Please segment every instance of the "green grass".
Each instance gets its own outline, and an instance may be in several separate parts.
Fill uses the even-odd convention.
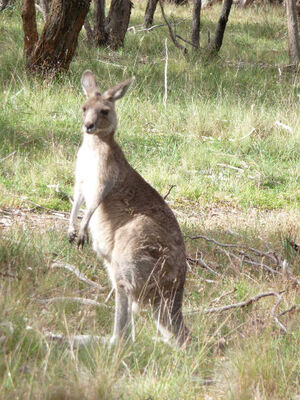
[[[132,75],[137,78],[129,93],[118,104],[119,128],[116,136],[131,164],[162,194],[166,194],[171,185],[176,185],[167,197],[177,214],[185,236],[188,254],[194,258],[202,252],[203,260],[221,275],[216,277],[197,265],[188,273],[184,302],[185,319],[194,336],[191,348],[183,352],[151,338],[157,336],[150,310],[145,310],[136,318],[137,340],[113,351],[97,342],[81,349],[69,349],[66,343],[55,342],[46,337],[47,330],[67,336],[74,334],[92,334],[108,337],[112,332],[114,305],[113,295],[105,308],[90,307],[66,301],[47,305],[39,303],[41,299],[63,296],[91,298],[103,303],[110,289],[105,270],[89,246],[80,252],[66,241],[66,221],[52,216],[8,213],[11,226],[0,233],[0,399],[28,399],[219,400],[298,400],[300,395],[299,356],[299,313],[290,313],[279,318],[289,331],[285,336],[270,316],[276,298],[266,298],[248,307],[217,314],[205,314],[203,310],[212,306],[212,301],[227,292],[237,289],[214,306],[243,301],[259,293],[287,289],[276,313],[300,303],[299,289],[284,278],[269,275],[218,251],[213,243],[188,239],[188,235],[200,233],[224,243],[244,243],[265,252],[267,247],[288,260],[291,274],[300,275],[300,256],[288,245],[288,240],[299,242],[299,222],[300,140],[299,73],[288,70],[287,33],[284,8],[266,6],[232,10],[221,51],[216,59],[207,61],[202,53],[185,56],[173,46],[165,27],[126,36],[125,47],[116,52],[86,47],[84,31],[80,37],[78,50],[67,74],[49,82],[29,76],[25,71],[20,6],[12,6],[0,14],[0,192],[1,230],[6,219],[4,208],[36,208],[35,204],[58,211],[69,211],[74,179],[74,163],[81,140],[81,105],[85,99],[80,87],[81,74],[87,67],[96,73],[102,90]],[[108,288],[103,295],[92,290],[67,271],[49,268],[56,258],[76,266],[91,279]],[[189,38],[191,6],[178,8],[165,4],[167,15],[175,23],[178,35]],[[207,44],[208,30],[212,35],[221,6],[202,11],[201,47]],[[168,38],[168,89],[167,108],[163,106],[165,54],[165,38]],[[141,24],[146,2],[135,2],[131,25]],[[292,133],[277,125],[278,120],[292,128]],[[162,23],[159,9],[154,23]],[[39,16],[39,30],[43,23]]]
[[[22,196],[26,196],[33,201],[54,209],[69,209],[67,198],[60,193],[72,193],[73,169],[77,148],[81,140],[81,117],[80,106],[84,99],[80,86],[80,77],[83,70],[89,67],[98,75],[100,88],[104,89],[127,76],[136,75],[136,82],[127,97],[118,104],[119,126],[117,137],[130,161],[146,179],[163,192],[172,184],[177,185],[171,196],[174,201],[186,199],[202,206],[209,204],[226,204],[243,208],[256,207],[267,209],[294,208],[299,205],[300,145],[299,76],[284,69],[282,64],[288,64],[285,21],[283,9],[266,7],[246,10],[233,9],[220,54],[216,60],[207,63],[201,55],[183,56],[169,39],[168,92],[167,109],[163,107],[165,50],[163,38],[168,37],[166,28],[159,28],[150,33],[128,34],[124,48],[117,52],[87,48],[82,33],[77,54],[67,75],[53,82],[44,83],[25,74],[22,50],[22,34],[19,9],[10,9],[1,14],[1,101],[0,122],[3,139],[1,145],[1,159],[7,157],[1,164],[1,200],[3,204],[22,204]],[[174,21],[181,22],[177,27],[178,34],[189,37],[190,21],[181,19],[189,17],[190,9],[178,9],[168,6],[167,10]],[[201,44],[205,45],[208,29],[212,32],[220,9],[203,11],[202,21]],[[132,17],[132,24],[141,23],[144,4],[137,4]],[[291,133],[276,125],[277,120],[293,128]],[[162,22],[159,11],[155,22]],[[59,184],[59,191],[52,189]],[[278,65],[283,72],[279,76]]]
[[[191,347],[185,351],[180,351],[165,344],[153,340],[156,334],[150,310],[143,311],[136,318],[136,343],[127,342],[122,348],[111,350],[107,346],[95,343],[79,349],[71,349],[64,343],[52,341],[46,336],[47,332],[60,333],[67,337],[74,334],[93,334],[107,337],[111,333],[113,320],[113,298],[107,302],[107,307],[99,309],[70,302],[60,302],[47,305],[39,303],[40,299],[63,296],[95,298],[102,303],[108,292],[101,295],[95,292],[69,272],[50,268],[57,255],[64,261],[75,264],[90,278],[106,286],[107,280],[105,272],[89,248],[81,252],[67,243],[64,233],[44,224],[41,229],[32,229],[30,221],[26,230],[19,228],[7,232],[0,240],[1,293],[0,300],[0,394],[1,399],[108,399],[204,399],[209,396],[214,399],[253,399],[255,394],[263,399],[296,399],[300,383],[298,350],[300,338],[296,314],[280,318],[290,331],[284,336],[268,316],[275,299],[268,298],[245,309],[232,310],[225,313],[205,315],[201,310],[210,307],[212,300],[236,286],[237,290],[218,305],[242,301],[260,292],[282,288],[282,280],[270,279],[250,273],[253,277],[233,274],[229,271],[214,285],[198,280],[207,277],[205,270],[196,270],[188,276],[184,307],[187,325],[193,330],[194,337]],[[278,313],[299,300],[299,291],[290,290],[279,309]],[[214,253],[207,248],[205,252],[206,256]],[[204,383],[209,380],[214,382],[208,386]],[[199,309],[196,313],[188,314],[195,309]]]

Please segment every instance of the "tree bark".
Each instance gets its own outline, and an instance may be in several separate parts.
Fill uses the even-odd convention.
[[[147,28],[151,27],[153,22],[154,16],[155,11],[157,6],[158,0],[148,0],[145,13],[144,20],[143,24],[145,28]]]
[[[51,4],[51,0],[40,0],[41,7],[42,7],[44,11],[45,18],[46,20],[48,16],[50,11]]]
[[[89,8],[90,0],[52,0],[51,9],[40,38],[32,51],[27,54],[27,66],[30,71],[36,71],[44,75],[55,74],[62,71],[67,71],[77,46],[78,36],[83,24]],[[33,2],[33,0],[23,0],[24,3]]]
[[[222,45],[225,30],[228,20],[233,0],[224,0],[223,2],[221,14],[217,25],[214,37],[210,43],[208,47],[210,54],[217,53],[220,49]]]
[[[295,0],[286,0],[287,20],[288,29],[288,33],[289,51],[290,63],[295,65],[299,64],[300,60],[300,52],[299,39],[298,26],[296,8],[296,4]]]
[[[194,3],[192,17],[192,28],[191,39],[193,46],[197,49],[199,48],[200,36],[200,24],[201,4],[201,0],[194,0]]]
[[[169,2],[174,4],[178,6],[182,5],[186,5],[188,4],[188,0],[169,0]]]
[[[36,17],[35,4],[34,0],[23,0],[22,3],[22,12],[21,10],[23,24],[24,36],[24,51],[25,57],[29,57],[31,54],[38,40],[38,34],[37,30]]]
[[[129,0],[112,0],[109,12],[105,22],[105,29],[108,35],[108,44],[112,49],[116,49],[124,45],[124,40],[128,27],[131,13],[131,9],[134,4]]]
[[[94,44],[94,34],[87,16],[86,16],[84,24],[84,26],[86,33],[87,37],[88,45],[91,46]]]
[[[94,38],[96,45],[101,46],[103,46],[107,44],[108,39],[108,35],[105,29],[105,0],[94,0]]]

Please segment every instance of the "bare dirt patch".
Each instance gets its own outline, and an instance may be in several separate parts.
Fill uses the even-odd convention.
[[[174,213],[181,224],[185,224],[201,231],[212,231],[217,230],[233,234],[241,230],[246,231],[256,231],[262,240],[267,240],[270,235],[281,232],[291,234],[295,240],[300,237],[300,229],[299,225],[300,217],[300,210],[261,210],[254,208],[245,211],[234,208],[219,207],[203,208],[195,208],[188,206],[173,208]],[[41,209],[40,213],[36,210],[23,208],[0,208],[0,229],[12,229],[18,226],[27,229],[32,229],[42,231],[46,231],[50,229],[63,230],[67,228],[69,213],[65,212],[59,212]]]

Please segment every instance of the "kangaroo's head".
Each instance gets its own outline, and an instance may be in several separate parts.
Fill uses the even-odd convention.
[[[127,91],[134,79],[133,77],[123,82],[118,84],[101,94],[98,88],[95,75],[91,71],[87,70],[83,74],[81,80],[82,87],[87,99],[82,108],[83,110],[83,132],[89,134],[93,134],[103,138],[115,132],[117,125],[117,119],[115,109],[115,101],[123,97]]]

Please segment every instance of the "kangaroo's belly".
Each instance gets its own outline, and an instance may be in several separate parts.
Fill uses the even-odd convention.
[[[90,220],[89,227],[92,238],[93,246],[94,251],[96,252],[98,256],[104,259],[109,263],[111,259],[111,255],[114,243],[113,234],[110,224],[108,224],[101,212],[101,205],[95,212]]]

